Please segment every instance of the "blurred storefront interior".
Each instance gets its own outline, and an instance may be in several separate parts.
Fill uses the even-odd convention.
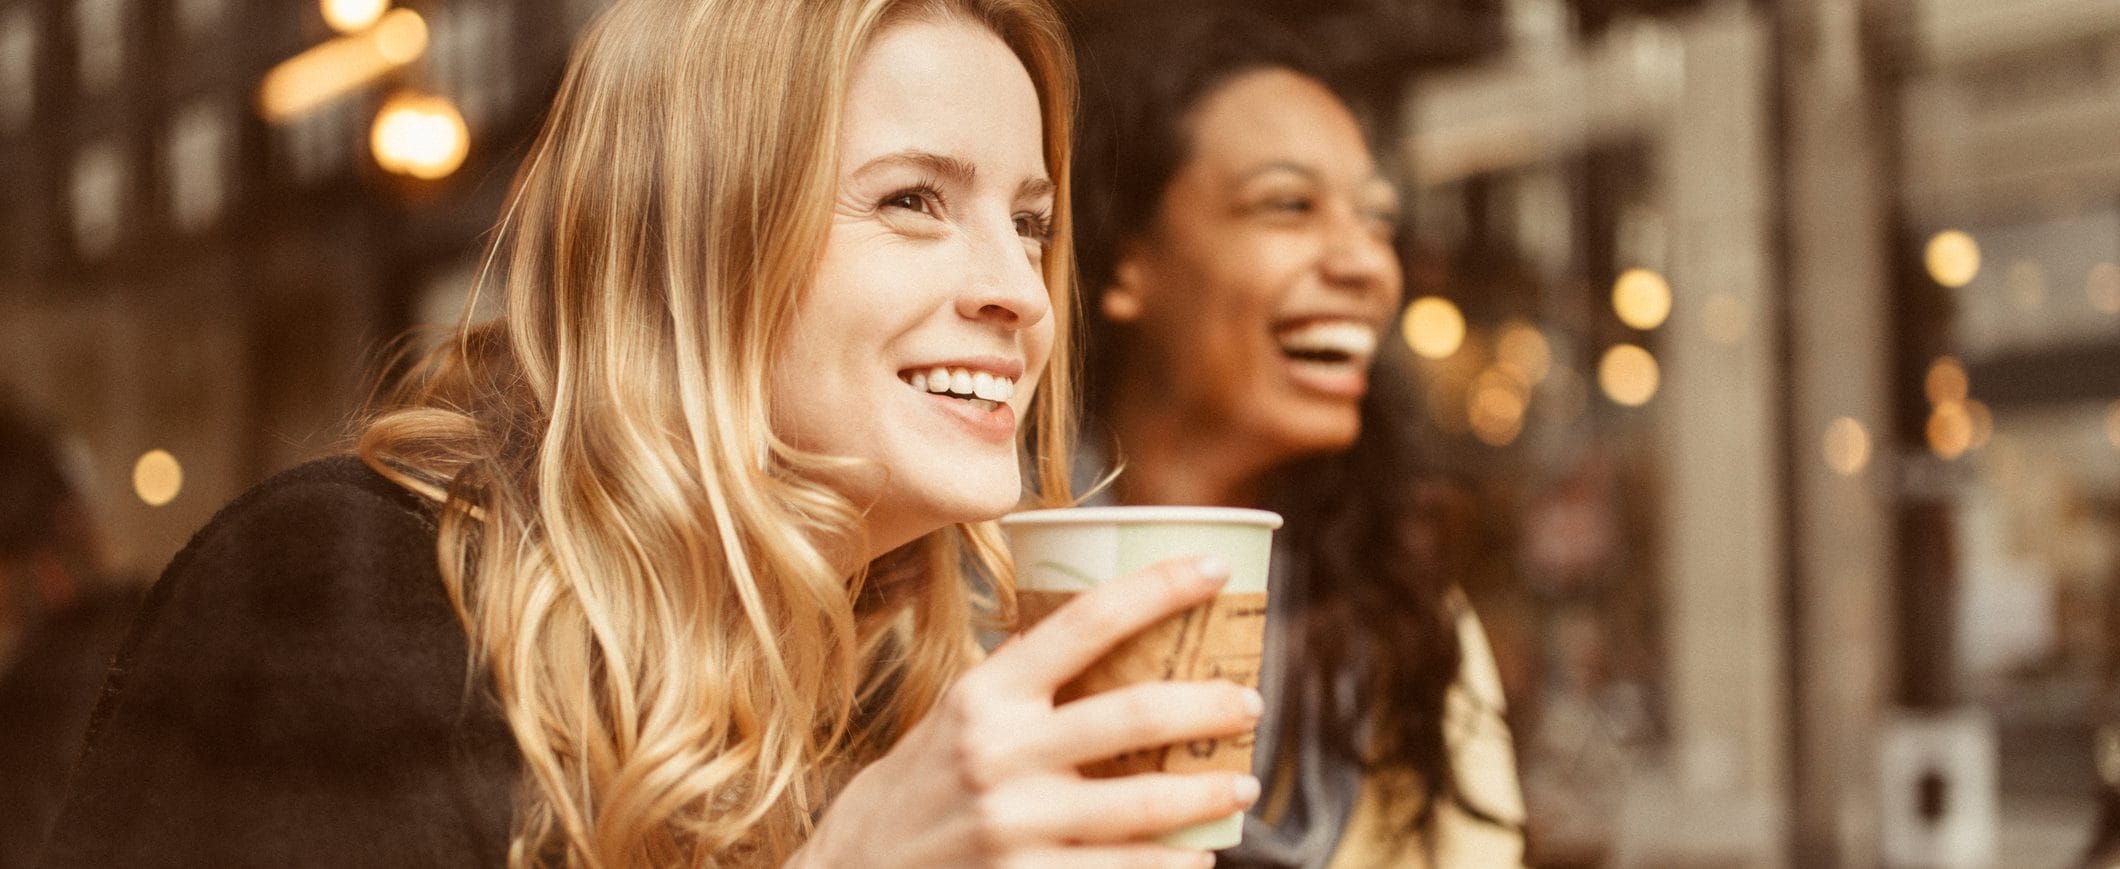
[[[1384,380],[1424,410],[1418,433],[1455,566],[1493,636],[1509,684],[1539,866],[2066,866],[2084,856],[2102,788],[2093,748],[2120,705],[2120,0],[1248,0],[1315,35],[1350,82],[1408,202],[1408,310]],[[146,579],[226,500],[269,473],[333,447],[405,329],[454,323],[516,161],[539,119],[569,45],[601,0],[0,0],[0,386],[63,428],[116,574]],[[1074,15],[1126,14],[1126,0],[1073,0]]]

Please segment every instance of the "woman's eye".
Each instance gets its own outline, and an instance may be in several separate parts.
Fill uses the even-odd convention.
[[[936,195],[930,191],[916,190],[907,190],[891,194],[881,202],[881,207],[909,211],[928,216],[936,216],[939,212]]]
[[[1014,220],[1015,230],[1020,237],[1042,244],[1047,243],[1051,236],[1050,218],[1042,214],[1018,214]]]

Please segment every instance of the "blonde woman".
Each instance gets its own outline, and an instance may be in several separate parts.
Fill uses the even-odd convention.
[[[373,418],[354,457],[312,463],[260,486],[227,509],[171,564],[113,675],[47,861],[53,865],[1201,866],[1209,857],[1151,844],[1156,834],[1248,805],[1258,782],[1230,774],[1083,780],[1076,765],[1128,749],[1242,731],[1261,710],[1257,695],[1228,684],[1159,684],[1055,706],[1055,688],[1140,625],[1211,595],[1228,570],[1211,560],[1169,563],[1091,594],[981,661],[970,636],[966,562],[1007,578],[990,520],[1019,503],[1025,442],[1043,503],[1065,502],[1071,389],[1068,200],[1071,62],[1053,13],[1039,0],[621,0],[584,40],[502,220],[493,259],[506,317],[466,329],[426,361],[396,404]]]

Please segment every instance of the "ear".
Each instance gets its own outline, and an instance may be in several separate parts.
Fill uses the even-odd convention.
[[[1141,267],[1133,254],[1129,253],[1122,256],[1117,263],[1113,281],[1101,293],[1099,302],[1101,311],[1106,320],[1115,323],[1128,323],[1138,319],[1142,311],[1143,303]]]

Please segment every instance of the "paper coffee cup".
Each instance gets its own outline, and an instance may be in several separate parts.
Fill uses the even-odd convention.
[[[1129,684],[1157,680],[1189,681],[1222,678],[1256,689],[1267,614],[1267,578],[1273,530],[1282,524],[1281,516],[1268,511],[1233,508],[1142,506],[1076,508],[1019,512],[999,519],[1014,557],[1021,624],[1028,628],[1081,592],[1171,558],[1217,555],[1231,564],[1232,578],[1214,600],[1152,624],[1093,664],[1055,696],[1059,703]],[[1145,749],[1084,766],[1082,772],[1096,778],[1148,772],[1252,771],[1253,734]],[[1243,812],[1175,831],[1160,840],[1173,847],[1218,849],[1236,846],[1241,839]]]

